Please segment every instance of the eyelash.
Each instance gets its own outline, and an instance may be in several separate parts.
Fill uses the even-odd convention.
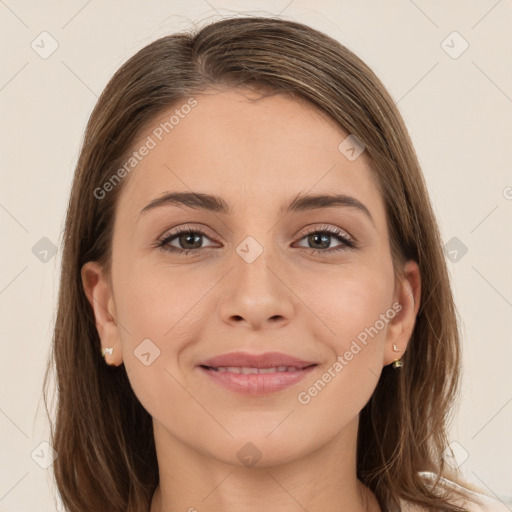
[[[299,240],[313,234],[323,234],[332,235],[339,240],[342,244],[334,248],[328,249],[313,249],[304,247],[300,247],[300,249],[313,251],[312,253],[318,252],[331,254],[343,250],[357,249],[359,247],[354,240],[344,235],[342,230],[326,225],[317,228],[303,234]],[[168,252],[179,254],[202,251],[214,248],[212,247],[189,249],[181,249],[167,245],[173,240],[183,234],[197,234],[209,238],[208,234],[198,228],[193,228],[187,227],[171,233],[158,241],[153,246]]]

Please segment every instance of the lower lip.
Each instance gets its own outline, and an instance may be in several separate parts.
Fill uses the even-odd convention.
[[[226,388],[239,393],[249,395],[263,395],[277,392],[300,382],[314,370],[315,366],[310,366],[300,370],[294,371],[254,374],[242,374],[230,372],[221,372],[207,369],[203,367],[198,367],[202,372],[207,374],[214,382]]]

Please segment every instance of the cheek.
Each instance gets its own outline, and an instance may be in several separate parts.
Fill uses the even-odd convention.
[[[211,318],[211,308],[217,303],[210,298],[216,293],[211,293],[218,278],[217,274],[206,273],[198,269],[185,271],[177,267],[171,268],[167,265],[153,265],[146,263],[131,268],[129,272],[118,274],[118,285],[116,289],[116,308],[122,327],[120,333],[122,344],[123,361],[134,391],[139,399],[150,412],[156,396],[162,393],[178,400],[183,391],[177,382],[183,380],[183,371],[191,365],[190,359],[196,345],[204,334],[204,326],[207,320]]]
[[[116,303],[120,304],[120,308],[116,308],[120,318],[125,320],[127,329],[132,335],[131,343],[137,343],[136,336],[153,337],[161,342],[182,328],[182,322],[186,324],[189,316],[194,317],[194,310],[199,304],[202,298],[211,286],[207,277],[200,272],[201,278],[197,279],[188,272],[184,272],[177,269],[171,271],[160,266],[147,265],[140,268],[134,268],[121,279],[117,291]]]
[[[183,381],[179,365],[185,347],[189,344],[198,321],[208,316],[205,310],[206,301],[201,299],[215,283],[202,273],[200,279],[191,278],[190,273],[147,265],[135,266],[125,273],[118,272],[116,292],[116,310],[121,326],[119,331],[122,343],[123,361],[133,391],[144,408],[155,418],[160,418],[167,407],[162,405],[167,399],[169,404],[185,404],[190,397],[179,382]],[[198,416],[198,411],[194,410],[190,417]],[[191,427],[187,425],[182,428],[188,431]]]
[[[332,435],[355,417],[369,400],[378,382],[382,368],[384,345],[388,323],[395,316],[392,307],[393,277],[382,271],[382,267],[373,270],[360,268],[356,273],[342,272],[329,281],[324,280],[323,293],[317,292],[312,296],[320,310],[319,317],[324,321],[316,329],[316,337],[331,356],[317,376],[300,388],[297,398],[306,416],[325,422]],[[333,404],[336,404],[337,417],[335,422],[328,419]]]
[[[360,267],[356,272],[346,272],[323,282],[323,293],[317,292],[315,302],[319,303],[322,295],[324,301],[319,314],[333,335],[334,344],[338,354],[350,349],[351,342],[355,340],[364,345],[365,341],[382,339],[386,331],[387,320],[392,312],[391,306],[393,289],[393,281],[392,276],[378,268],[374,269]]]

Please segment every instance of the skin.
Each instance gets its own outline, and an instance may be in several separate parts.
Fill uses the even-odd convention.
[[[372,170],[364,152],[351,162],[337,148],[348,135],[327,115],[305,102],[277,93],[263,98],[255,90],[222,88],[194,96],[199,104],[131,171],[117,205],[114,228],[112,274],[108,276],[96,262],[89,262],[81,269],[84,288],[94,311],[102,347],[114,347],[114,354],[105,356],[108,364],[124,364],[136,396],[152,417],[161,481],[153,497],[151,512],[204,511],[349,511],[381,510],[374,495],[356,478],[356,447],[359,413],[373,393],[383,367],[404,354],[419,309],[420,277],[416,262],[405,263],[405,282],[395,281],[384,204],[372,178]],[[300,383],[268,396],[240,395],[212,383],[195,366],[209,357],[239,350],[251,352],[281,351],[318,364],[313,374]],[[365,328],[374,324],[395,302],[402,308],[308,404],[301,404],[296,397],[324,374]],[[150,201],[172,190],[220,195],[233,209],[229,214],[169,205],[139,214]],[[373,221],[354,207],[337,207],[279,215],[279,208],[301,194],[335,193],[351,195],[367,206]],[[198,248],[186,255],[168,252],[153,245],[176,226],[206,230],[207,234],[198,240],[176,237],[169,245],[178,248]],[[342,244],[333,234],[323,245],[310,240],[307,230],[326,225],[338,228],[358,242],[358,248],[331,252]],[[160,349],[160,355],[147,367],[134,355],[135,348],[147,337]],[[249,264],[235,250],[248,235],[255,239],[264,252]],[[250,441],[262,454],[257,464],[249,468],[236,455]],[[134,149],[176,109],[176,105],[141,133]]]

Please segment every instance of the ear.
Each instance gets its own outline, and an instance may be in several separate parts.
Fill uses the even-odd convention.
[[[383,362],[383,366],[390,364],[397,359],[401,358],[405,352],[414,328],[417,314],[420,306],[421,288],[421,278],[418,264],[414,260],[410,260],[405,264],[404,271],[404,279],[397,282],[394,299],[394,309],[398,313],[389,321]],[[395,345],[398,351],[393,350]]]
[[[83,265],[81,271],[82,282],[87,298],[93,309],[97,328],[101,343],[101,348],[113,348],[113,354],[105,354],[105,360],[107,364],[118,366],[123,362],[119,330],[115,316],[115,304],[110,281],[99,264],[91,261]]]

